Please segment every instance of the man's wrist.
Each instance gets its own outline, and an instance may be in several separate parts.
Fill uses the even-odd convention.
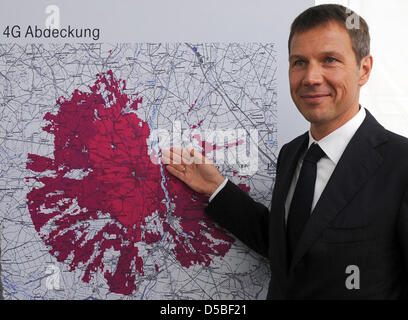
[[[210,183],[208,189],[205,193],[210,196],[214,193],[225,180],[225,179],[220,173],[217,178],[216,178],[214,182]]]
[[[225,178],[223,181],[216,189],[211,195],[209,199],[209,202],[211,202],[218,193],[224,188],[228,181],[228,178]]]

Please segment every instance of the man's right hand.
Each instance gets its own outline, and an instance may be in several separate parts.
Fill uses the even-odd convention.
[[[203,194],[212,195],[225,179],[213,163],[207,158],[202,155],[198,152],[192,149],[182,149],[173,147],[169,150],[162,150],[162,160],[164,164],[167,164],[166,168],[169,172],[188,185],[192,189],[197,192]]]

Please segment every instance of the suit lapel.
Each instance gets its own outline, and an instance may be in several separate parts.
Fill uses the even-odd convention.
[[[354,136],[345,150],[326,186],[308,222],[295,250],[290,271],[293,271],[294,267],[320,236],[323,231],[344,207],[351,201],[353,197],[363,186],[366,181],[375,171],[379,167],[383,160],[374,148],[377,144],[387,141],[385,131],[367,110],[366,118]]]
[[[271,252],[275,258],[272,264],[276,269],[275,273],[279,273],[278,279],[281,279],[284,288],[286,286],[283,280],[287,278],[287,259],[285,213],[285,203],[286,199],[298,161],[302,153],[306,150],[308,143],[308,133],[305,133],[297,138],[287,146],[287,150],[283,151],[279,171],[279,176],[275,182],[274,192],[276,196],[272,201],[271,214],[271,229],[270,234],[272,239],[271,244]]]
[[[288,147],[288,149],[285,153],[285,155],[282,160],[280,171],[280,175],[283,179],[281,183],[276,186],[278,188],[277,193],[279,201],[279,204],[284,204],[286,200],[287,194],[289,190],[298,161],[301,155],[306,149],[308,145],[308,132],[299,137],[295,140],[292,146]],[[283,217],[284,219],[284,212]]]

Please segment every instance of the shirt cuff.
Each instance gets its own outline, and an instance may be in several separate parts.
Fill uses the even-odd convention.
[[[216,190],[211,196],[209,199],[209,202],[211,202],[214,197],[222,190],[227,183],[228,182],[228,178],[225,178],[225,180],[223,182]]]

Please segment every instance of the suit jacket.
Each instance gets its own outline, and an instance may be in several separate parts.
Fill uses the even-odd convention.
[[[282,147],[278,157],[276,177],[270,210],[261,204],[256,202],[230,181],[211,202],[205,210],[208,215],[255,251],[268,258],[270,262],[271,274],[267,299],[398,299],[407,297],[408,278],[408,139],[404,138],[384,129],[367,110],[366,118],[349,143],[328,182],[312,213],[294,252],[292,262],[288,266],[285,219],[285,201],[299,157],[308,145],[308,133],[303,134]],[[347,270],[348,266],[357,266],[359,270],[360,289],[349,289],[346,285],[347,278],[358,274]]]

